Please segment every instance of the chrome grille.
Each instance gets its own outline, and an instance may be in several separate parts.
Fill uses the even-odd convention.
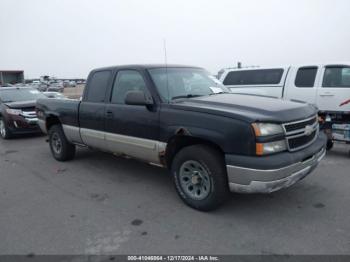
[[[311,119],[304,121],[306,120],[304,120],[300,122],[288,124],[285,125],[285,129],[287,133],[305,128],[306,125],[313,125],[315,122],[315,118],[311,118]]]
[[[22,114],[21,115],[25,118],[36,118],[37,116],[36,112],[34,111],[22,111]]]
[[[284,132],[285,132],[288,149],[290,151],[296,151],[306,147],[315,141],[318,135],[319,129],[318,120],[317,115],[313,117],[301,120],[283,124]]]

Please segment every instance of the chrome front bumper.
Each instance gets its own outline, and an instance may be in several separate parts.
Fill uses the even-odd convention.
[[[227,165],[227,170],[230,192],[246,193],[270,193],[290,186],[302,179],[313,171],[325,155],[326,151],[323,147],[320,151],[304,161],[293,164],[282,168],[266,170],[245,168],[237,166]]]
[[[29,124],[31,125],[38,124],[38,118],[34,117],[35,118],[25,118],[25,121]]]

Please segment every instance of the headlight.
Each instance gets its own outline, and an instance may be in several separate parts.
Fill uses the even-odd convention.
[[[283,134],[284,132],[284,131],[281,125],[277,124],[263,123],[253,123],[252,125],[256,136],[258,137],[262,136],[266,136],[279,134]]]
[[[259,156],[272,154],[287,150],[287,146],[286,142],[283,138],[284,132],[282,125],[269,123],[253,123],[252,126],[254,130],[255,135],[257,139],[256,146],[256,155],[260,155]],[[274,135],[281,135],[281,140],[275,141],[266,141],[266,138],[262,138],[268,136],[272,136]]]
[[[6,109],[6,112],[11,115],[18,115],[22,114],[22,110],[16,109],[8,109],[10,108]]]
[[[272,154],[283,151],[287,150],[286,140],[280,140],[278,141],[263,143],[256,143],[256,155],[265,155]]]

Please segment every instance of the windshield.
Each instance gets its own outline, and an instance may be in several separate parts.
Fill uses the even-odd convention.
[[[8,89],[2,90],[0,88],[0,98],[2,102],[12,102],[29,101],[36,100],[40,98],[45,98],[45,96],[37,90],[36,89],[28,88],[22,88],[14,89],[16,88],[12,89]]]
[[[216,78],[212,76],[206,71],[202,69],[190,68],[158,68],[156,69],[149,69],[150,74],[162,99],[165,101],[170,101],[179,98],[202,96],[205,96],[220,93],[226,93],[230,92],[227,88],[222,85]]]

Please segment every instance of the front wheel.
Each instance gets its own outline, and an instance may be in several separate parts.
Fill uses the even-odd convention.
[[[227,174],[223,156],[220,152],[206,145],[196,145],[186,147],[177,153],[173,161],[171,168],[177,192],[181,199],[188,205],[193,208],[203,211],[207,211],[215,209],[221,205],[228,197],[229,193]]]
[[[7,125],[5,121],[1,116],[0,119],[0,134],[1,138],[6,139],[12,138],[11,137],[11,133],[7,126]]]
[[[62,125],[53,125],[49,130],[49,143],[52,154],[55,159],[59,161],[65,161],[73,159],[75,155],[75,145],[69,142],[66,137],[61,126]]]

